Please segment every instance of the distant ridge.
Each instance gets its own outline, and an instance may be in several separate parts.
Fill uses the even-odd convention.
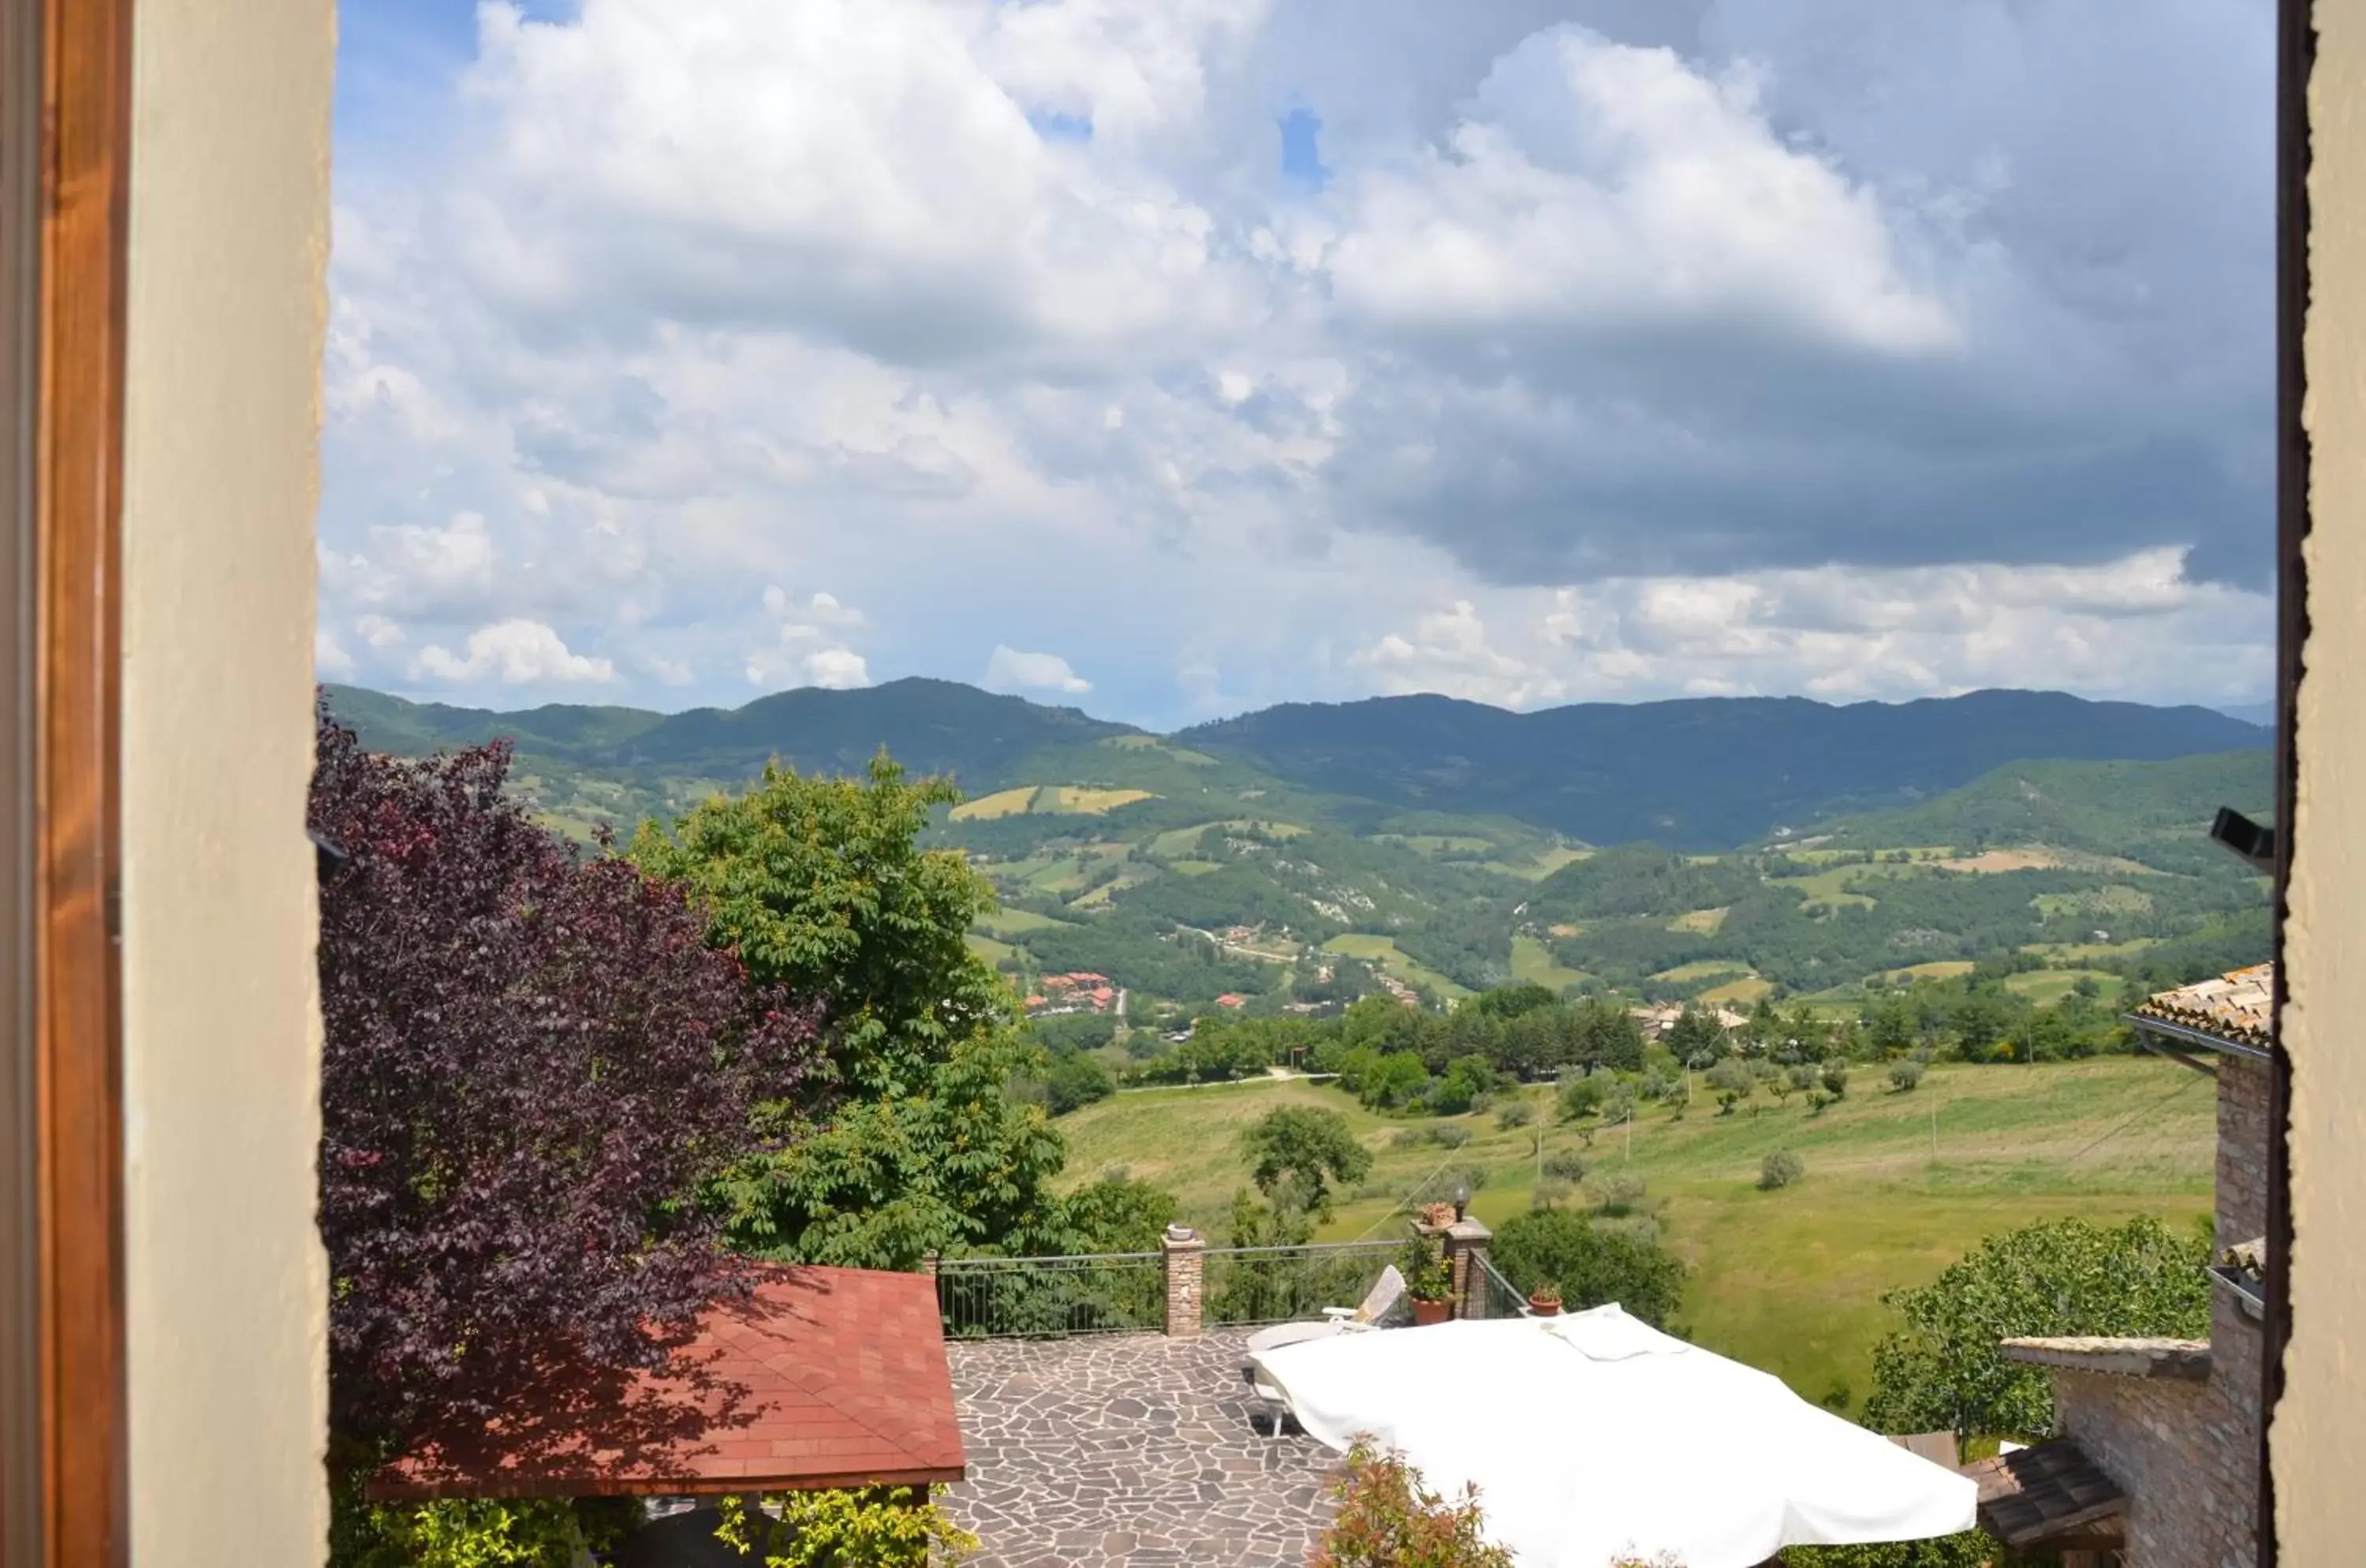
[[[1652,840],[1691,850],[1731,847],[1839,815],[1905,807],[2019,761],[2153,761],[2265,748],[2266,729],[2212,709],[2092,702],[2055,692],[1984,691],[1950,698],[1834,705],[1802,698],[1724,698],[1572,705],[1522,714],[1434,694],[1280,706],[1180,731],[1177,743],[1313,792],[1405,809],[1510,818],[1594,843]],[[1111,751],[1098,743],[1145,730],[939,679],[910,678],[853,691],[797,690],[770,695],[736,709],[702,708],[668,716],[631,708],[557,705],[508,713],[422,704],[351,687],[328,687],[330,705],[374,748],[411,754],[509,735],[539,769],[581,770],[622,779],[743,779],[774,755],[806,772],[857,773],[882,746],[913,772],[953,773],[972,794],[1029,783],[1070,782],[1105,771]]]

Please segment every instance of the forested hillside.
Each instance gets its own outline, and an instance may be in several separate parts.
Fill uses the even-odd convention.
[[[1772,996],[1844,1001],[1902,980],[2005,964],[2033,995],[2127,976],[2198,973],[2266,956],[2266,901],[2258,881],[2204,834],[2221,804],[2263,814],[2270,794],[2264,751],[2213,750],[2256,732],[2223,716],[2005,693],[1887,709],[1786,702],[1557,710],[1568,733],[1652,734],[1650,766],[1628,753],[1567,773],[1572,791],[1621,790],[1635,832],[1588,841],[1554,826],[1559,806],[1531,817],[1470,758],[1538,718],[1435,699],[1398,705],[1440,750],[1425,764],[1363,713],[1353,749],[1320,750],[1351,709],[1308,709],[1299,750],[1265,744],[1286,727],[1270,714],[1171,739],[947,682],[910,681],[857,693],[785,693],[729,714],[555,706],[501,716],[332,688],[328,698],[372,746],[411,753],[508,734],[520,751],[515,783],[546,820],[588,840],[595,825],[673,817],[778,757],[806,773],[851,773],[883,747],[914,773],[952,774],[964,799],[934,818],[929,841],[962,852],[994,880],[1002,908],[982,918],[972,942],[1043,1009],[1076,1008],[1169,1031],[1218,1004],[1245,1015],[1325,1010],[1380,988],[1435,1006],[1516,979],[1561,994],[1744,1006]],[[1769,801],[1894,796],[1902,776],[1944,776],[1984,750],[2072,740],[2139,753],[2100,761],[2011,761],[1891,810],[1771,820]],[[1451,774],[1458,796],[1507,802],[1486,813],[1412,802],[1408,779]],[[1107,981],[1107,998],[1049,996],[1043,980],[1077,973]],[[1703,848],[1701,823],[1754,823]],[[1542,776],[1534,755],[1504,764],[1522,777]],[[2144,750],[2183,746],[2196,754],[2142,761]],[[1814,757],[1786,776],[1769,759]],[[1947,739],[1942,720],[1980,734]]]

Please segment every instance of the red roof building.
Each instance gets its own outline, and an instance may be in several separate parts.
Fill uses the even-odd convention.
[[[688,1376],[658,1378],[648,1373],[554,1375],[543,1404],[474,1431],[426,1442],[380,1473],[368,1489],[376,1500],[477,1497],[722,1495],[879,1484],[916,1485],[959,1481],[966,1472],[933,1280],[921,1275],[796,1265],[767,1269],[749,1299],[712,1307],[680,1358]]]
[[[1245,1006],[1245,998],[1238,994],[1227,993],[1215,998],[1218,1006],[1229,1009],[1237,1009]]]

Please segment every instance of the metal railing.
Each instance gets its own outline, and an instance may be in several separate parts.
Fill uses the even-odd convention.
[[[1203,1255],[1204,1324],[1241,1326],[1313,1318],[1328,1306],[1358,1307],[1389,1265],[1402,1263],[1407,1250],[1402,1241],[1383,1240],[1294,1246],[1211,1248]],[[1408,1310],[1400,1303],[1398,1315]]]
[[[1081,1256],[941,1259],[937,1265],[937,1295],[947,1337],[1053,1337],[1094,1333],[1161,1332],[1166,1327],[1166,1272],[1163,1254],[1150,1252]]]
[[[1479,1278],[1470,1289],[1466,1313],[1474,1318],[1493,1319],[1531,1315],[1526,1294],[1511,1283],[1495,1267],[1484,1253],[1477,1253],[1473,1258],[1479,1269]]]

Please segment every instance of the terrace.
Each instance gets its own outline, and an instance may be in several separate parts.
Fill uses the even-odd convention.
[[[949,1509],[983,1541],[975,1568],[1031,1568],[1215,1564],[1278,1568],[1307,1562],[1332,1512],[1326,1487],[1338,1461],[1326,1449],[1293,1430],[1266,1438],[1238,1369],[1248,1329],[1218,1329],[1189,1338],[1132,1332],[1052,1339],[957,1339],[947,1347],[969,1470],[967,1479],[949,1489]]]
[[[977,1568],[1228,1564],[1264,1568],[1307,1562],[1330,1518],[1337,1456],[1290,1427],[1273,1432],[1241,1371],[1249,1337],[1260,1325],[1318,1316],[1321,1308],[1358,1301],[1380,1269],[1402,1256],[1402,1243],[1375,1242],[1280,1247],[1208,1248],[1194,1233],[1171,1231],[1159,1253],[1071,1258],[948,1260],[934,1266],[968,1473],[947,1493],[950,1511],[982,1541]],[[1442,1209],[1415,1227],[1444,1250],[1461,1315],[1500,1315],[1520,1307],[1485,1258],[1486,1227]]]

